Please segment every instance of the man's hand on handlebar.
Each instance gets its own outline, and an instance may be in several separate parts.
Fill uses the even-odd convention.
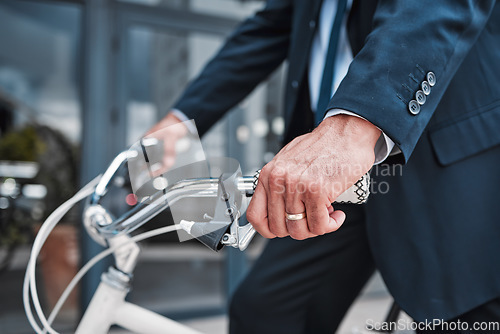
[[[300,240],[317,236],[337,230],[345,220],[344,212],[334,209],[331,204],[342,193],[352,185],[371,168],[375,160],[374,147],[381,134],[380,130],[369,122],[357,117],[345,115],[338,115],[326,119],[312,132],[296,138],[286,146],[262,169],[257,187],[247,212],[248,220],[260,234],[267,238],[290,236],[295,239]],[[306,214],[303,219],[301,214]]]

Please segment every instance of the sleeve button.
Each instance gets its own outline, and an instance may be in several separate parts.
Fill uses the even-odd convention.
[[[414,100],[411,100],[409,103],[408,108],[411,114],[416,115],[420,112],[420,106],[418,102]]]
[[[432,72],[428,72],[427,75],[427,81],[432,88],[435,85],[436,81],[436,77],[434,73]]]
[[[423,81],[421,85],[421,88],[423,92],[425,95],[429,95],[431,91],[431,87],[427,81]]]
[[[415,95],[416,101],[419,103],[417,104],[423,105],[426,101],[426,96],[422,90],[418,90]]]

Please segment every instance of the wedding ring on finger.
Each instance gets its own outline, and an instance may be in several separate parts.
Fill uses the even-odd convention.
[[[304,212],[302,213],[296,214],[292,214],[286,213],[286,219],[290,221],[295,221],[300,220],[306,218],[306,213]]]

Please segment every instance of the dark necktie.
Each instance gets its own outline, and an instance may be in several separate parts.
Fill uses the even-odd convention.
[[[337,10],[331,31],[330,37],[321,84],[320,89],[318,102],[315,114],[315,127],[323,120],[326,109],[331,97],[335,61],[341,26],[346,7],[347,0],[338,0]]]

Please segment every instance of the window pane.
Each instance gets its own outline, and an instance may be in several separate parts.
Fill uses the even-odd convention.
[[[0,72],[0,91],[5,99],[15,99],[19,109],[30,109],[31,114],[38,123],[48,125],[60,131],[73,143],[79,142],[81,131],[80,122],[79,75],[80,49],[80,10],[79,6],[5,0],[0,5]]]

